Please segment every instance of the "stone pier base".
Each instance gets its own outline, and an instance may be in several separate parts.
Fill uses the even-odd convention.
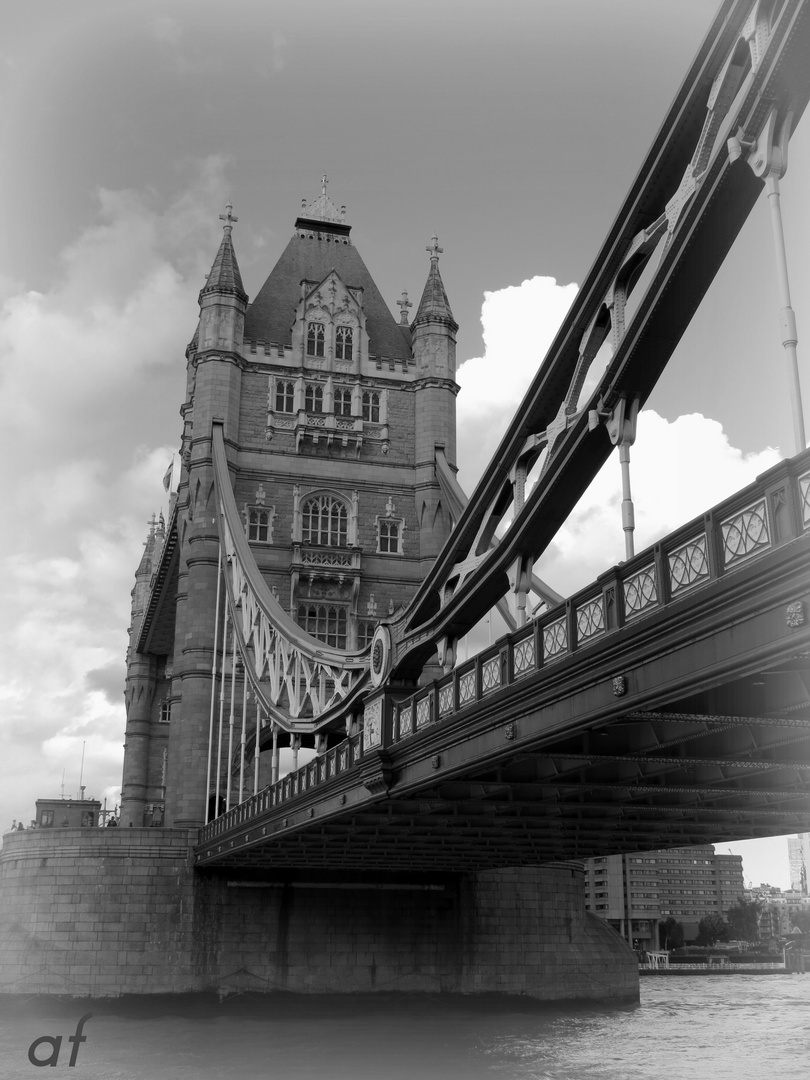
[[[542,1000],[638,1000],[637,958],[615,932],[584,909],[583,876],[576,864],[404,880],[319,879],[307,874],[269,875],[253,881],[227,874],[198,874],[192,867],[188,849],[195,836],[179,829],[49,829],[5,835],[0,857],[0,984],[2,992],[106,996],[203,991],[235,992],[362,993],[379,991],[523,994]]]

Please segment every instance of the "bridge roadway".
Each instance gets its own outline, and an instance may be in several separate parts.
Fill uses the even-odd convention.
[[[595,583],[422,690],[384,687],[365,704],[365,729],[221,816],[201,830],[195,864],[261,878],[290,872],[457,872],[526,865],[619,852],[785,834],[810,829],[810,451],[775,466],[747,488],[602,577]]]

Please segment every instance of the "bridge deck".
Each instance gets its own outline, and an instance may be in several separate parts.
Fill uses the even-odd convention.
[[[776,466],[748,488],[603,577],[597,583],[410,698],[382,695],[379,730],[354,737],[206,826],[196,849],[196,865],[250,868],[264,875],[289,867],[370,872],[472,870],[802,831],[810,820],[810,452]]]

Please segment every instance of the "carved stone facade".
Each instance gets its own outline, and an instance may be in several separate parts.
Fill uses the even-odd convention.
[[[233,492],[253,559],[276,600],[303,629],[332,648],[350,652],[368,648],[377,623],[410,599],[448,534],[451,522],[433,466],[437,447],[455,465],[455,325],[439,273],[437,241],[432,245],[427,285],[411,326],[394,318],[352,242],[344,211],[323,194],[303,209],[286,248],[251,304],[243,287],[231,236],[234,217],[226,212],[223,240],[200,296],[200,323],[187,350],[187,396],[182,408],[181,475],[170,518],[160,536],[153,528],[134,594],[127,686],[128,721],[122,802],[123,824],[142,825],[159,802],[168,825],[202,825],[210,789],[206,774],[211,716],[220,708],[222,634],[216,623],[221,574],[211,449],[213,424],[222,424]],[[275,743],[300,745],[301,735],[278,729]],[[236,724],[240,724],[240,669],[237,663]]]

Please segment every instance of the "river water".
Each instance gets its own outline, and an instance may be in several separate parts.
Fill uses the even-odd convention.
[[[365,997],[234,996],[220,1003],[204,996],[87,1002],[13,998],[0,999],[0,1080],[64,1075],[74,1080],[465,1080],[765,1080],[796,1080],[810,1076],[810,974],[655,977],[641,978],[641,1005],[630,1007],[549,1007],[522,1000],[382,995]],[[29,1046],[43,1035],[63,1038],[53,1070],[43,1075],[28,1059]],[[85,1043],[68,1043],[81,1015],[92,1012],[84,1027]],[[55,1053],[54,1043],[40,1043],[33,1053],[46,1065]]]

